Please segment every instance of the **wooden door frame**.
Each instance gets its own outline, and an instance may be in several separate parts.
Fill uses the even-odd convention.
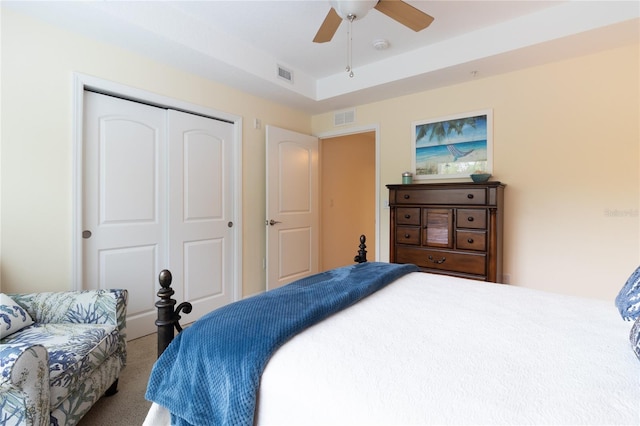
[[[99,78],[79,73],[74,73],[72,89],[72,131],[72,201],[72,263],[71,267],[72,277],[72,289],[81,291],[83,274],[82,249],[83,171],[83,134],[84,112],[84,90],[90,90],[122,98],[128,100],[181,111],[227,121],[233,124],[234,128],[233,144],[234,164],[234,177],[238,190],[233,192],[234,217],[233,221],[235,225],[233,229],[236,242],[233,259],[235,278],[233,284],[233,300],[239,300],[242,293],[242,179],[242,117],[217,110],[201,106]]]
[[[379,124],[370,124],[368,125],[358,126],[324,132],[315,135],[319,140],[319,148],[321,153],[322,147],[322,140],[330,138],[346,136],[362,133],[374,132],[375,136],[375,203],[376,207],[375,214],[375,259],[368,259],[371,261],[379,261],[380,257],[380,244],[381,226],[380,217],[381,213],[380,194],[380,133]],[[354,246],[357,250],[357,241]],[[322,177],[320,177],[320,185],[322,181]]]

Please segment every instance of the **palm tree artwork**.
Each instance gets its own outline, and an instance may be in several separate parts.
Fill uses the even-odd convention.
[[[420,123],[415,126],[416,175],[430,177],[442,177],[467,176],[471,173],[478,171],[487,171],[487,149],[488,137],[487,130],[488,114],[452,117],[443,120]]]

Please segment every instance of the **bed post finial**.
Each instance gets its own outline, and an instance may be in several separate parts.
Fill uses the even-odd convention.
[[[366,237],[364,234],[360,236],[360,243],[358,253],[354,258],[354,262],[360,263],[364,263],[367,262],[366,253],[367,253],[366,248]]]
[[[192,305],[187,302],[180,303],[174,311],[176,301],[170,297],[175,293],[171,287],[172,279],[172,275],[170,271],[166,269],[160,272],[159,277],[159,281],[161,288],[156,295],[161,299],[155,303],[157,310],[157,320],[155,321],[158,331],[158,358],[174,338],[174,327],[179,332],[183,330],[178,321],[181,319],[180,312],[190,313],[192,309]]]

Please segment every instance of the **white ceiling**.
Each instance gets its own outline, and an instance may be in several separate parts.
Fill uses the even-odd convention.
[[[478,0],[460,1],[406,0],[409,4],[433,16],[435,20],[426,30],[416,33],[375,10],[353,24],[353,65],[355,76],[350,79],[345,70],[347,55],[347,23],[343,22],[331,42],[319,45],[311,41],[331,6],[327,0],[261,1],[122,1],[61,2],[1,1],[3,6],[102,41],[118,45],[161,61],[245,91],[313,113],[337,110],[401,95],[485,77],[543,63],[637,42],[640,38],[640,3],[636,1],[490,1]],[[277,77],[278,64],[293,72],[293,85]],[[383,38],[389,42],[390,47],[382,52],[373,48],[372,41]]]

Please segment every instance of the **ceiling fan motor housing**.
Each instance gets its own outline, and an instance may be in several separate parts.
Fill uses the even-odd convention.
[[[331,0],[330,3],[339,16],[344,20],[349,20],[349,15],[355,16],[354,21],[363,18],[369,11],[375,7],[379,0]]]

